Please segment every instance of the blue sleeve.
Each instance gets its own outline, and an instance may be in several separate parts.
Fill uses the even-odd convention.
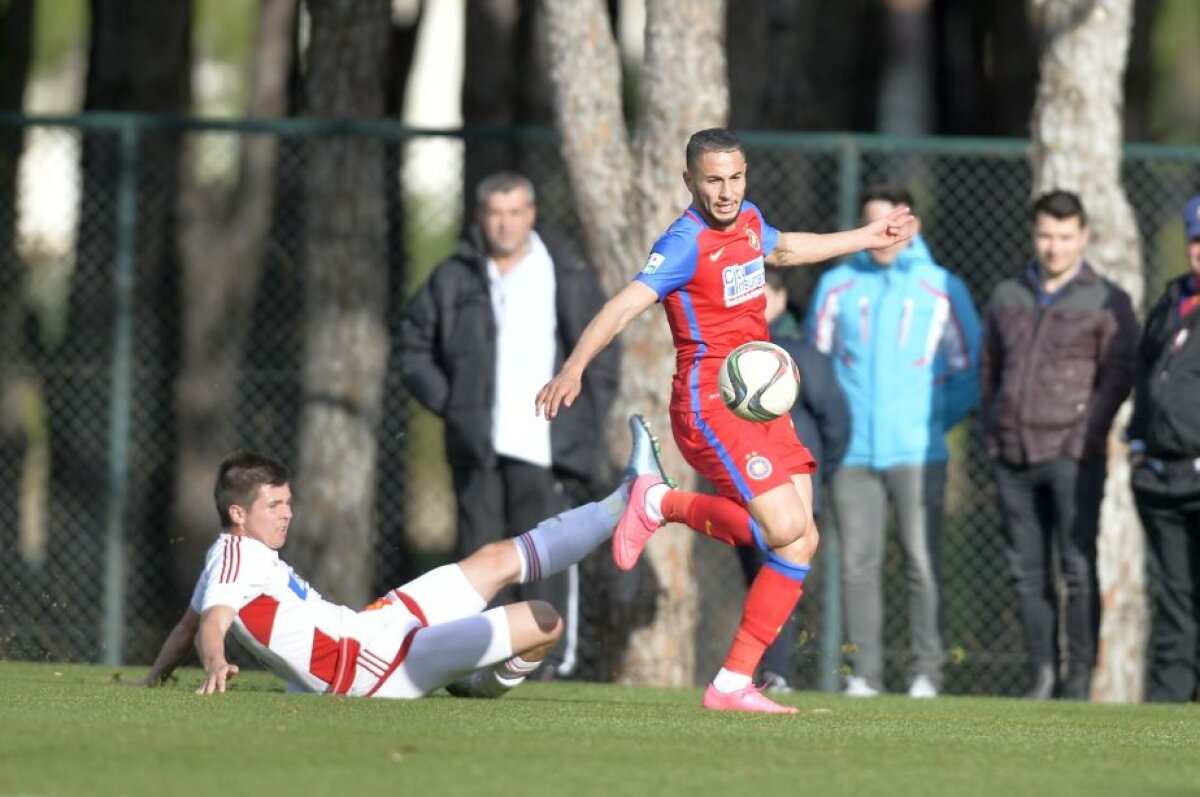
[[[980,357],[981,325],[980,318],[965,284],[958,277],[950,276],[948,283],[948,291],[954,323],[947,325],[948,330],[955,330],[955,334],[961,333],[958,344],[965,353],[965,362],[949,363],[946,386],[946,429],[950,428],[956,424],[978,404],[980,387],[978,370]]]
[[[671,230],[662,236],[654,245],[642,271],[634,278],[656,291],[660,302],[668,295],[689,283],[695,273],[698,251],[698,244],[695,236]]]

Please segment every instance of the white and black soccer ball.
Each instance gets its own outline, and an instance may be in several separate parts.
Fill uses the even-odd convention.
[[[751,341],[734,349],[723,361],[718,374],[718,387],[722,400],[735,415],[749,421],[763,422],[776,419],[789,411],[799,393],[800,377],[798,369],[790,355],[781,347],[766,341]]]

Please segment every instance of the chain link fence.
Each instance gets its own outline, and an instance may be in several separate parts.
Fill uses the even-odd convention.
[[[220,123],[113,116],[0,122],[0,374],[0,658],[147,663],[191,594],[171,521],[179,439],[177,385],[187,304],[199,301],[182,280],[187,259],[233,256],[197,232],[231,226],[244,211],[244,157],[256,141],[272,141],[269,223],[243,290],[253,292],[245,349],[236,365],[236,391],[227,411],[238,445],[256,447],[294,464],[302,397],[307,207],[304,176],[314,149],[345,135],[377,140],[386,153],[388,296],[386,322],[394,337],[405,297],[455,245],[462,222],[463,152],[476,142],[507,144],[511,167],[530,175],[538,189],[540,222],[578,236],[579,224],[555,140],[549,131],[467,131],[461,135],[422,133],[380,123]],[[934,257],[965,279],[978,305],[1027,259],[1030,170],[1025,142],[747,134],[752,197],[779,229],[834,230],[854,224],[860,189],[875,181],[903,182],[913,191]],[[943,542],[948,693],[1017,695],[1025,683],[1023,646],[1006,571],[989,467],[973,417],[953,431]],[[447,558],[453,533],[453,502],[436,419],[410,404],[400,383],[393,346],[380,428],[373,587],[379,591]],[[1200,150],[1143,147],[1128,148],[1122,176],[1142,234],[1148,298],[1184,266],[1179,209],[1200,183]],[[739,615],[744,584],[733,550],[698,540],[694,554],[703,616],[697,640],[697,678],[705,681],[719,665]],[[841,662],[839,618],[820,559],[803,603],[794,682],[804,688],[836,688]],[[886,685],[902,690],[907,646],[903,566],[892,532],[885,565]],[[792,304],[802,313],[820,270],[803,268],[789,275]],[[595,677],[597,630],[584,625],[580,677]],[[827,549],[836,548],[836,524],[827,512],[822,524]]]

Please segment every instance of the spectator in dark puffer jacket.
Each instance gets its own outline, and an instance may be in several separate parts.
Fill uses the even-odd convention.
[[[981,368],[982,419],[1008,538],[1008,558],[1033,676],[1029,698],[1088,699],[1100,621],[1100,599],[1096,567],[1098,519],[1106,472],[1106,441],[1114,416],[1132,388],[1137,325],[1129,295],[1097,273],[1083,260],[1089,237],[1085,212],[1077,195],[1056,190],[1039,198],[1033,206],[1033,243],[1036,256],[1019,275],[999,283],[985,312]],[[1058,648],[1058,601],[1050,546],[1057,548],[1066,595],[1067,676],[1060,686],[1060,652]]]

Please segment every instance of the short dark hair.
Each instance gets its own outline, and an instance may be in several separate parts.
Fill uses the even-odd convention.
[[[536,196],[533,184],[530,179],[518,173],[505,171],[492,174],[481,180],[476,187],[476,199],[477,207],[482,207],[490,196],[496,193],[508,193],[516,189],[521,188],[525,190],[530,204],[536,204]]]
[[[915,203],[912,193],[905,187],[898,184],[888,183],[875,183],[865,187],[860,204],[860,208],[872,201],[884,201],[898,206],[903,205],[909,207],[915,214]]]
[[[214,491],[214,498],[222,528],[227,529],[233,527],[229,512],[231,505],[248,507],[253,503],[262,485],[281,486],[290,482],[290,475],[286,466],[274,459],[250,450],[243,449],[234,452],[224,458],[219,466]]]
[[[745,150],[739,139],[726,128],[710,128],[695,132],[689,139],[686,148],[686,163],[688,171],[692,171],[699,163],[704,154],[712,152],[718,152],[739,151],[745,159]]]
[[[1078,218],[1081,227],[1087,227],[1087,218],[1085,209],[1079,197],[1074,193],[1062,190],[1053,190],[1039,196],[1032,205],[1032,219],[1036,221],[1037,216],[1044,214],[1059,220]]]

